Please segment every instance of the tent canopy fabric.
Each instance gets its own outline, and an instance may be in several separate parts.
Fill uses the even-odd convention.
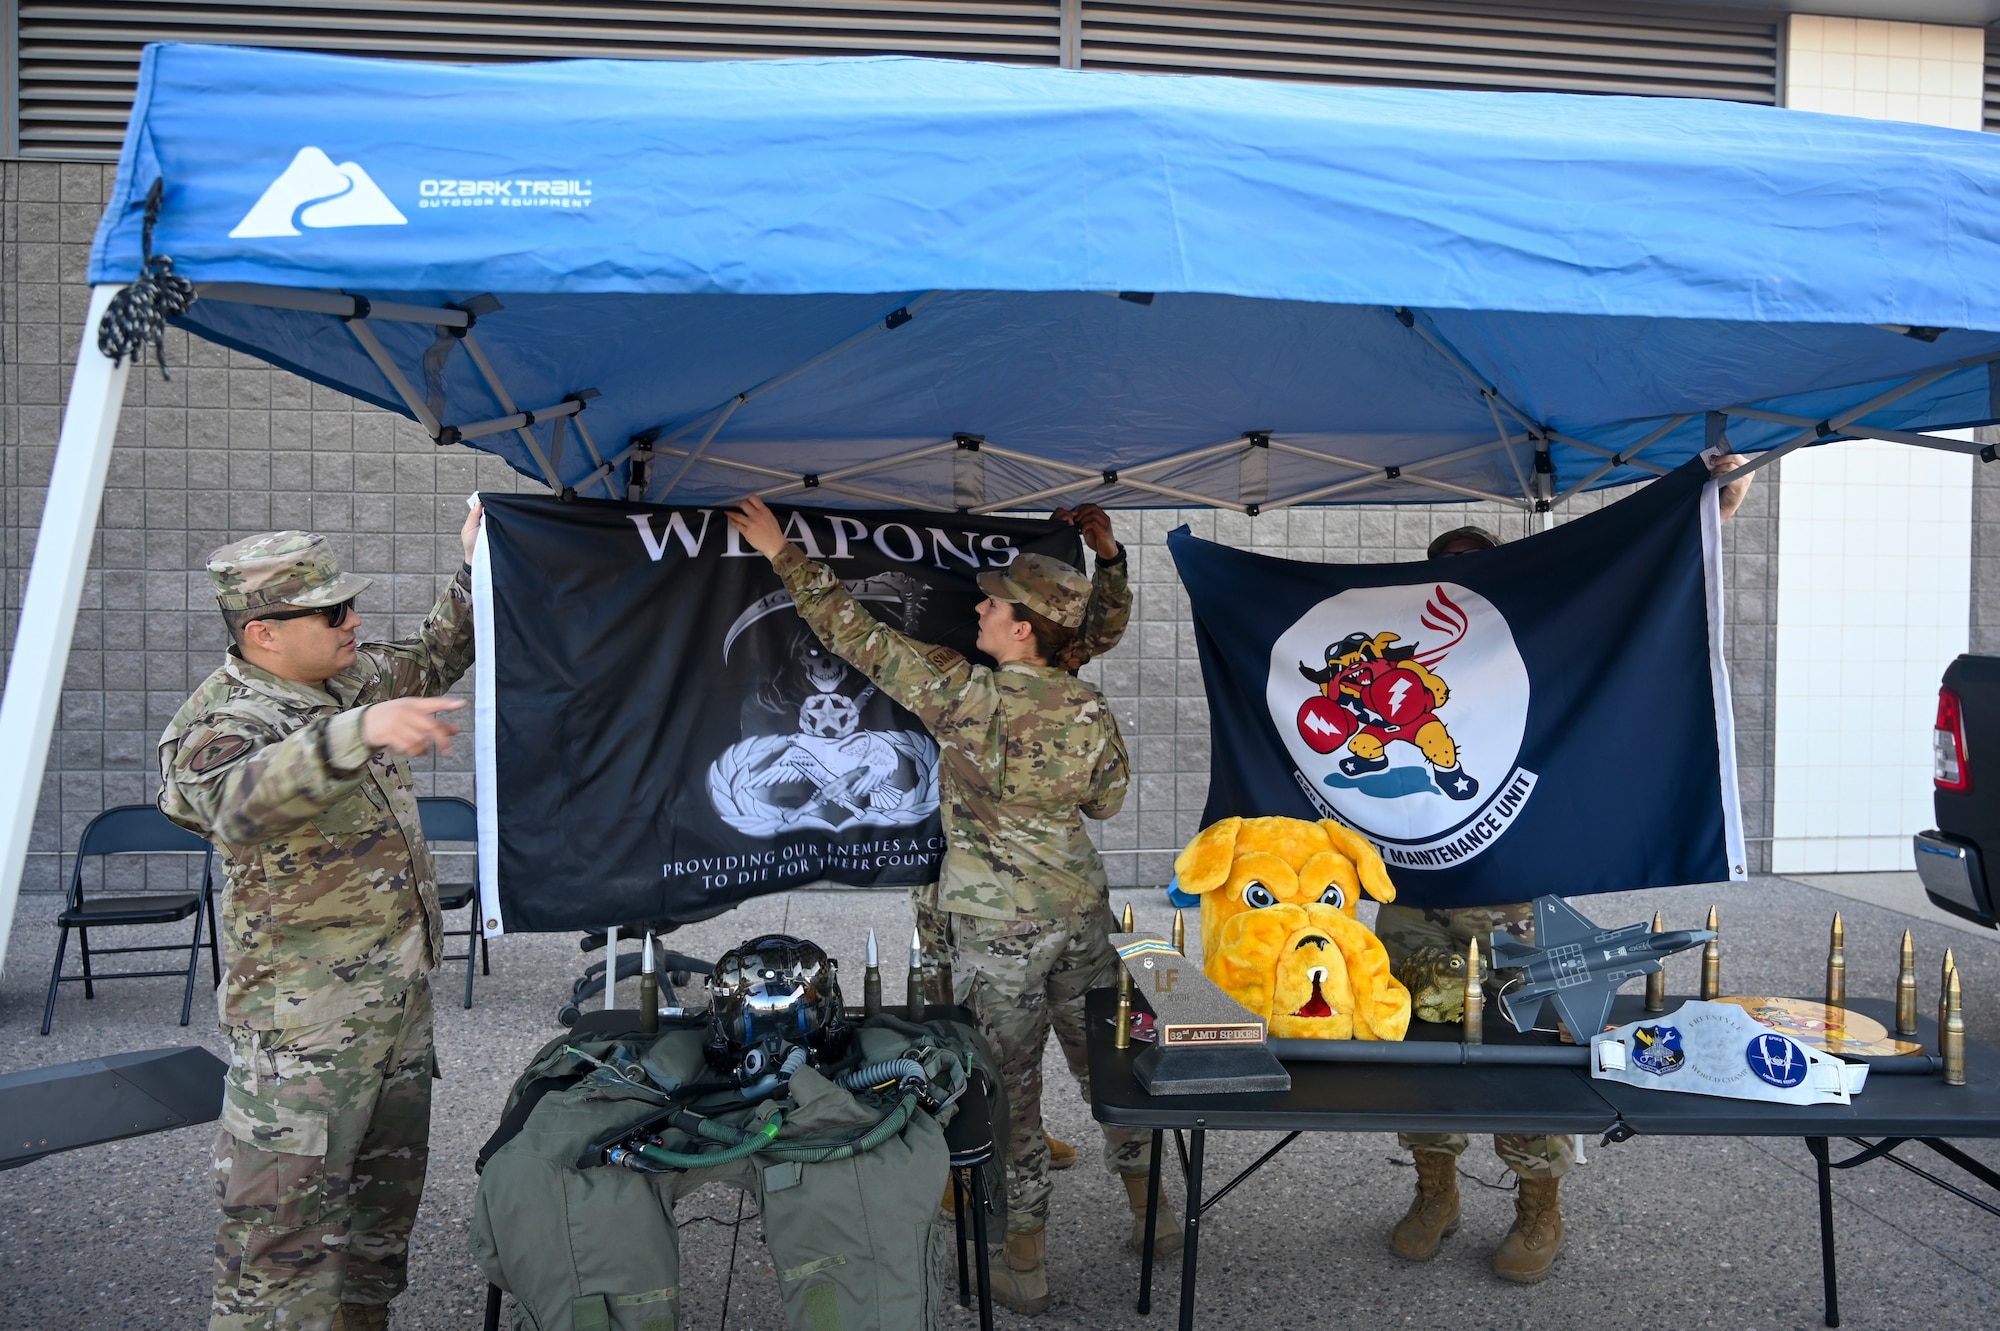
[[[1130,506],[1207,502],[1235,508],[1490,497],[1527,506],[1659,473],[1726,436],[1738,450],[1985,424],[2000,408],[2000,140],[1982,134],[1695,100],[1376,89],[1057,70],[903,58],[688,63],[591,61],[463,67],[189,46],[150,47],[89,279],[126,282],[139,273],[147,190],[165,184],[153,242],[204,295],[178,322],[192,331],[421,421],[442,442],[467,442],[584,496],[623,494],[633,462],[649,464],[646,497],[692,503],[816,489],[812,503],[994,509],[1089,501]]]

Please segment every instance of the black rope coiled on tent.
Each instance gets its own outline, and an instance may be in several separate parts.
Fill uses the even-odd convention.
[[[164,364],[163,335],[167,320],[182,314],[198,299],[192,283],[174,273],[170,256],[152,254],[153,233],[162,201],[163,181],[156,178],[147,195],[142,236],[142,265],[138,277],[112,299],[100,323],[97,341],[99,351],[119,365],[128,356],[138,364],[147,344],[152,344],[163,379],[171,379]]]

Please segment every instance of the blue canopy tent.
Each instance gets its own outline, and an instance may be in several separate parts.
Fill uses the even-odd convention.
[[[1869,437],[1971,452],[1977,446],[1921,433],[2000,420],[2000,140],[1977,134],[1702,101],[1346,88],[1035,69],[909,59],[443,66],[169,45],[147,50],[115,189],[92,251],[92,305],[0,716],[0,744],[21,758],[0,772],[0,930],[10,919],[127,365],[96,348],[98,316],[143,267],[150,191],[160,183],[150,246],[197,286],[180,326],[416,420],[440,443],[476,446],[575,494],[713,503],[745,494],[986,511],[1092,500],[1109,505],[1209,504],[1255,514],[1298,504],[1488,499],[1541,512],[1582,490],[1646,479],[1723,440],[1769,457],[1824,438]]]

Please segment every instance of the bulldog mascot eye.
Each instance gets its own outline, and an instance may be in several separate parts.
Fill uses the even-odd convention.
[[[1378,852],[1365,837],[1337,822],[1272,817],[1224,819],[1202,831],[1175,860],[1180,890],[1201,897],[1201,931],[1205,974],[1265,1021],[1272,1036],[1283,1038],[1403,1039],[1411,1016],[1411,994],[1392,972],[1383,943],[1355,917],[1361,892],[1385,903],[1397,895]]]

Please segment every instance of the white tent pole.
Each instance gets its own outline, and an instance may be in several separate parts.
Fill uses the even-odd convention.
[[[1983,445],[1970,441],[1879,427],[1867,427],[1849,424],[1837,431],[1841,436],[1907,444],[1949,452],[1978,456]],[[1815,420],[1790,414],[1739,407],[1729,409],[1727,414],[1746,418],[1808,428],[1817,424]]]
[[[645,442],[643,446],[660,453],[670,444],[694,432],[719,413],[734,413],[737,408],[766,394],[885,331],[892,331],[910,322],[917,312],[942,293],[938,289],[919,295],[846,339],[796,366],[737,394],[691,419]],[[642,445],[634,441],[601,467],[599,472],[607,474],[635,454]],[[579,484],[588,484],[599,477],[597,472]],[[686,456],[681,451],[672,456]]]
[[[1535,496],[1509,441],[1509,433],[1500,422],[1497,402],[1498,396],[1494,391],[1482,389],[1480,394],[1488,406],[1496,436],[1525,499],[1530,505],[1534,502]]]
[[[1812,426],[1793,438],[1761,453],[1730,474],[1732,480],[1742,478],[1804,446],[1841,435],[1851,423],[1872,412],[1917,391],[1971,364],[2000,358],[2000,353],[1972,361],[1939,368],[1914,377],[1848,410]],[[1734,409],[1726,409],[1723,414],[1730,414]]]
[[[707,449],[721,429],[747,399],[742,394],[730,400],[726,409],[717,416],[695,448],[687,453],[681,466],[661,493],[657,502],[664,503],[678,486],[689,470]]]
[[[1418,321],[1416,310],[1405,309],[1394,312],[1398,320],[1422,338],[1450,364],[1475,385],[1482,394],[1489,395],[1498,408],[1503,409],[1530,432],[1547,432],[1545,424],[1536,421],[1500,393],[1496,386],[1475,370],[1450,342]]]
[[[442,429],[441,423],[390,356],[374,332],[363,319],[353,318],[346,322],[347,328],[430,437],[436,441]]]
[[[1693,417],[1682,415],[1673,418],[1659,427],[1626,452],[1609,454],[1607,461],[1595,471],[1558,496],[1554,502],[1561,503],[1595,483],[1598,479],[1621,466],[1638,464],[1633,461],[1639,453],[1678,428]]]
[[[1624,457],[1626,465],[1660,476],[1668,474],[1669,468],[1646,462],[1632,461],[1639,449],[1635,448],[1622,452],[1567,435],[1559,431],[1549,430],[1547,434],[1548,439],[1563,443],[1602,458]],[[1673,418],[1667,428],[1674,429],[1688,416]]]
[[[118,284],[94,286],[47,491],[0,711],[0,806],[0,974],[4,962],[77,614],[131,361],[116,365],[97,348],[97,328],[111,300],[123,287]]]
[[[468,328],[460,337],[468,354],[505,413],[511,416],[519,413],[519,408],[497,374],[472,330]],[[542,472],[544,479],[553,493],[560,493],[563,484],[529,425],[515,426],[517,434]],[[533,413],[539,418],[554,417],[555,411]],[[462,429],[460,438],[476,437]],[[579,401],[571,414],[583,408]]]
[[[604,490],[607,498],[616,499],[622,498],[604,470],[601,452],[585,419],[579,414],[574,420],[576,430],[582,440],[596,470],[592,473]]]
[[[606,964],[602,1006],[605,1011],[615,1010],[617,999],[617,965],[620,927],[613,925],[606,928]]]

